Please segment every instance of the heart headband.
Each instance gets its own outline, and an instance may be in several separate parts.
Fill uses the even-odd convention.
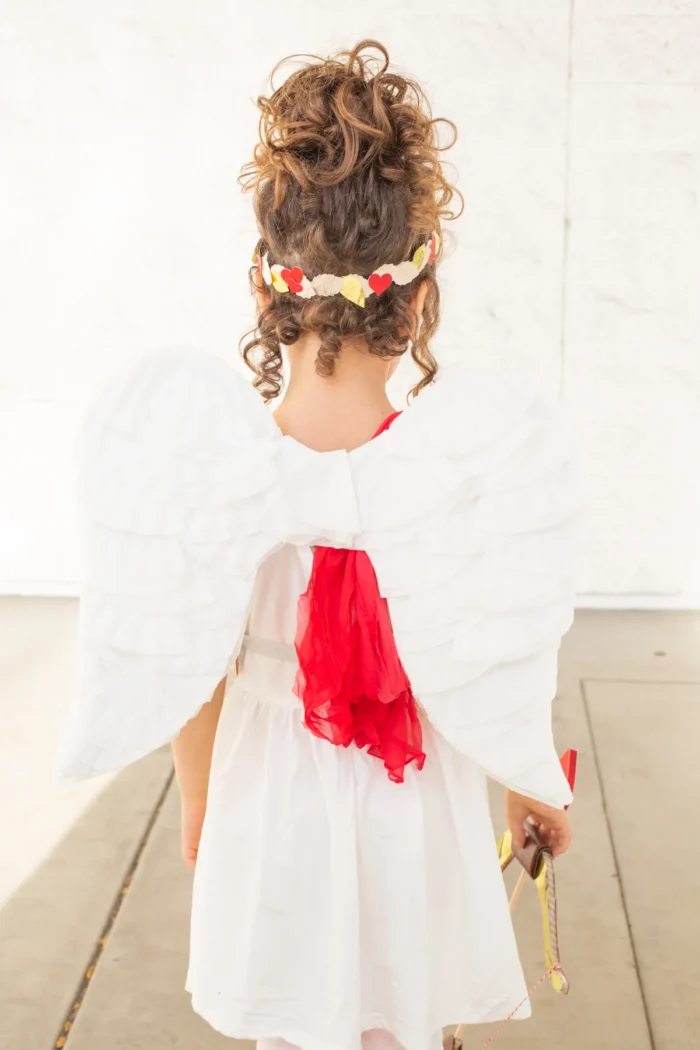
[[[291,292],[303,298],[341,294],[350,301],[361,307],[365,306],[366,299],[373,294],[380,295],[393,283],[402,286],[411,283],[425,267],[433,262],[440,248],[440,235],[435,231],[427,242],[417,248],[410,259],[400,263],[380,266],[367,277],[356,274],[349,274],[342,277],[324,273],[309,280],[299,266],[288,268],[276,263],[270,266],[267,253],[262,256],[256,251],[253,258],[265,283],[272,286],[279,292]]]

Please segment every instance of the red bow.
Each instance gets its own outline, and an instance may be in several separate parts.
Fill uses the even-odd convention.
[[[294,690],[304,704],[306,726],[317,736],[347,748],[353,742],[360,748],[368,748],[369,754],[382,759],[392,781],[403,782],[405,766],[414,761],[421,770],[426,757],[422,749],[422,730],[410,684],[398,655],[386,600],[380,595],[375,571],[366,551],[316,547],[308,588],[299,598],[296,646],[299,664]]]

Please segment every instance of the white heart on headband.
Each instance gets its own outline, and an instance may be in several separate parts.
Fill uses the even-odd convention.
[[[265,283],[273,286],[279,293],[291,293],[303,298],[341,294],[350,301],[361,307],[365,306],[366,299],[373,294],[380,295],[393,283],[403,286],[412,282],[426,266],[432,264],[440,249],[441,240],[438,233],[434,232],[429,239],[415,250],[411,259],[397,264],[386,264],[377,268],[367,277],[357,274],[349,274],[342,277],[325,273],[309,279],[298,265],[290,268],[277,263],[270,265],[267,253],[261,257],[256,251],[253,258]]]

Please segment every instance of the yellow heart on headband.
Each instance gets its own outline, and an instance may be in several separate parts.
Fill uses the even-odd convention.
[[[425,256],[426,249],[425,245],[420,245],[416,250],[411,260],[418,270],[422,268]]]
[[[271,272],[271,280],[274,288],[278,291],[284,293],[288,292],[289,288],[287,284],[274,267]]]
[[[342,295],[352,302],[361,307],[365,307],[365,295],[363,286],[357,275],[348,275],[343,278],[343,283],[340,290]]]

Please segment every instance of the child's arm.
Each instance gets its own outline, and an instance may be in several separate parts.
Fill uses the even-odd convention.
[[[204,704],[196,716],[184,725],[172,744],[176,778],[181,797],[182,821],[182,855],[185,862],[192,870],[195,865],[206,808],[208,785],[214,741],[223,701],[226,682],[226,676],[217,685],[210,701]]]

